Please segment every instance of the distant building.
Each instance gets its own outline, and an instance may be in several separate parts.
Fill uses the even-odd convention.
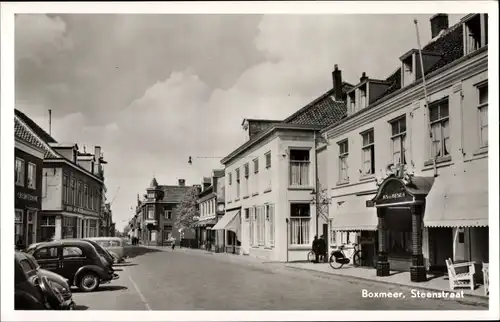
[[[199,207],[199,220],[195,223],[197,239],[200,245],[206,245],[207,241],[210,240],[212,244],[212,248],[210,249],[224,251],[224,231],[217,231],[212,229],[217,222],[224,214],[224,200],[221,196],[220,189],[223,189],[224,170],[213,170],[211,177],[207,178],[203,178],[203,185],[204,189],[200,192],[198,201]]]
[[[185,179],[179,179],[178,185],[159,185],[156,179],[154,177],[142,200],[138,196],[136,210],[136,214],[132,223],[133,227],[133,236],[140,238],[143,243],[153,245],[160,245],[164,244],[172,237],[176,238],[176,243],[179,244],[181,239],[181,232],[174,225],[177,213],[177,207],[186,193],[193,186],[185,186]],[[194,233],[188,230],[182,233],[183,239],[194,239]]]

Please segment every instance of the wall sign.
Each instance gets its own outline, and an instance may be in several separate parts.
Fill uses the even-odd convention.
[[[81,208],[73,206],[65,205],[63,206],[63,210],[69,212],[82,214],[94,216],[98,215],[98,213],[86,210],[86,209]]]
[[[406,202],[410,202],[414,201],[413,196],[408,193],[403,183],[399,180],[395,178],[385,183],[381,189],[381,190],[374,201],[376,205],[386,205]]]
[[[16,197],[20,199],[29,201],[38,202],[38,196],[33,195],[22,192],[17,192],[16,195]]]

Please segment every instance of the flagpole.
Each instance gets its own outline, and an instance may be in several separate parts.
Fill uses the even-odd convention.
[[[425,110],[430,112],[429,107],[429,99],[427,90],[427,86],[425,76],[424,69],[423,58],[420,40],[420,36],[418,27],[418,23],[417,19],[414,19],[414,22],[416,30],[417,43],[418,47],[420,63],[423,87],[425,100]],[[438,176],[437,175],[437,171],[436,162],[437,155],[438,154],[434,153],[433,160],[434,173],[434,177]],[[433,137],[430,122],[430,117],[428,123],[428,128],[430,139],[431,137],[431,152],[432,150],[432,139]]]

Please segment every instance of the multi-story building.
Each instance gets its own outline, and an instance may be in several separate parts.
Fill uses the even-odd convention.
[[[218,219],[224,215],[224,201],[219,199],[220,194],[219,189],[220,185],[219,183],[224,180],[224,170],[213,170],[212,174],[210,178],[204,178],[204,189],[199,194],[198,205],[199,203],[199,219],[194,225],[196,228],[196,234],[200,245],[206,245],[207,241],[210,240],[212,248],[208,250],[214,250],[219,251],[219,246],[223,247],[224,243],[223,242],[224,231],[214,230],[213,227],[218,221]],[[218,237],[222,234],[222,238]],[[222,240],[222,244],[218,242]]]
[[[446,269],[445,259],[462,260],[473,260],[478,264],[488,261],[488,80],[487,14],[468,14],[456,25],[448,27],[448,15],[438,14],[430,18],[432,39],[422,50],[412,49],[400,57],[399,68],[386,79],[378,80],[363,75],[357,85],[347,92],[348,115],[322,132],[328,143],[328,180],[329,196],[332,201],[330,209],[332,247],[344,244],[361,243],[364,265],[376,266],[378,276],[387,276],[391,269],[411,272],[411,280],[417,282],[426,280],[426,271]]]
[[[99,222],[104,185],[102,165],[106,163],[102,156],[100,147],[96,145],[94,154],[86,153],[80,153],[77,144],[63,144],[59,143],[22,112],[15,110],[16,116],[29,127],[30,131],[40,139],[46,152],[43,162],[42,182],[42,208],[38,217],[38,224],[37,241],[52,239],[94,237],[99,235]]]
[[[177,213],[177,207],[188,190],[194,188],[191,186],[185,186],[185,179],[179,179],[178,185],[158,185],[157,179],[153,178],[149,188],[147,188],[143,200],[137,199],[136,214],[133,221],[133,230],[134,236],[140,238],[143,243],[153,245],[162,245],[172,237],[176,238],[176,244],[180,245],[181,235],[181,231],[174,226]],[[182,232],[183,239],[194,239],[194,232],[187,230]]]
[[[42,199],[42,177],[43,159],[46,152],[43,143],[16,114],[15,116],[15,215],[15,242],[27,246],[33,243],[37,240],[37,217],[41,209]]]
[[[283,121],[265,120],[244,120],[243,127],[248,133],[248,140],[221,161],[225,165],[226,203],[226,214],[216,228],[221,228],[226,224],[236,231],[235,245],[239,253],[271,260],[286,261],[305,260],[311,248],[314,235],[328,233],[326,217],[320,216],[314,200],[320,185],[317,179],[316,161],[326,157],[324,145],[319,138],[319,130],[341,119],[345,113],[345,91],[350,88],[349,84],[342,82],[340,70],[336,67],[332,74],[334,87]]]

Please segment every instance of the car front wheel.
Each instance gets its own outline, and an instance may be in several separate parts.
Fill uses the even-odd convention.
[[[78,286],[82,291],[87,292],[91,292],[96,290],[99,286],[99,278],[96,274],[91,272],[88,272],[83,274],[83,275],[80,279]]]

